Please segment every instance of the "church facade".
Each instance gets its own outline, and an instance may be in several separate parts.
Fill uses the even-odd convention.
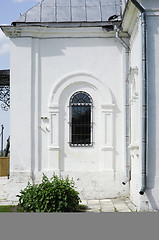
[[[10,131],[11,145],[10,168],[10,179],[3,179],[8,201],[17,201],[16,194],[26,186],[27,182],[39,183],[44,172],[49,178],[55,173],[60,176],[73,178],[82,199],[99,199],[121,197],[130,197],[131,201],[136,205],[138,210],[159,210],[159,189],[158,132],[158,102],[157,98],[158,80],[158,55],[159,5],[158,1],[149,1],[145,0],[139,1],[77,0],[65,1],[43,0],[10,25],[0,27],[10,39],[11,45],[11,84]]]

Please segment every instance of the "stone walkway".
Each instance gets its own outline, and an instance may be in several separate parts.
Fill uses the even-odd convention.
[[[128,198],[124,199],[118,198],[114,199],[110,199],[96,200],[82,200],[81,204],[87,206],[87,208],[86,212],[92,212],[96,213],[101,212],[136,212],[136,207],[132,204]]]
[[[81,212],[92,212],[96,213],[109,212],[136,212],[136,208],[135,205],[133,205],[129,199],[130,198],[114,198],[116,199],[112,199],[94,200],[81,200],[83,201],[79,204],[82,205],[86,205],[83,207],[87,206],[87,209]],[[17,202],[12,202],[12,204],[10,203],[4,202],[0,202],[0,205],[17,205]]]

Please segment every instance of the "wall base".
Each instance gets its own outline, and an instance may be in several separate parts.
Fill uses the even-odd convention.
[[[28,182],[37,184],[41,183],[43,173],[50,179],[53,175],[53,171],[57,175],[65,178],[67,176],[71,179],[73,178],[76,188],[80,195],[80,199],[102,199],[106,198],[129,197],[129,185],[123,186],[121,183],[124,177],[124,174],[115,173],[111,170],[99,172],[61,172],[60,174],[59,170],[46,171],[40,172],[36,172],[32,174],[28,172],[22,172],[18,173],[18,172],[11,173],[10,179],[0,179],[1,192],[0,199],[1,203],[6,203],[12,205],[18,203],[19,198],[15,196],[21,192],[19,191],[23,189],[27,186]]]
[[[114,171],[112,170],[107,170],[109,171],[95,172],[62,172],[61,175],[63,177],[69,176],[70,180],[72,177],[74,181],[81,198],[82,199],[88,199],[86,200],[93,199],[100,199],[111,198],[124,197],[128,197],[129,195],[129,185],[125,186],[122,185],[122,181],[124,177],[125,176],[121,176],[121,174],[114,173]]]

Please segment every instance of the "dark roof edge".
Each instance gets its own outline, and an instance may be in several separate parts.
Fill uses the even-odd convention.
[[[52,22],[39,22],[41,23],[37,22],[38,23],[34,22],[21,23],[19,22],[12,22],[12,25],[16,27],[29,26],[33,26],[50,27],[60,28],[67,27],[96,27],[113,26],[115,23],[115,25],[119,25],[121,24],[121,20],[117,20],[119,21],[107,21],[91,22],[62,22],[58,23]]]

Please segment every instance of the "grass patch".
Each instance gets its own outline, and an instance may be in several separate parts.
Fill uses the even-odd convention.
[[[0,206],[0,212],[4,212],[2,213],[9,212],[18,212],[17,207],[18,206],[12,205],[4,205]]]
[[[117,212],[118,212],[117,208],[115,207],[114,206],[114,211]]]
[[[12,212],[12,206],[7,206],[9,205],[5,206],[0,206],[0,212]]]
[[[8,205],[4,206],[0,206],[0,213],[3,212],[3,213],[8,212],[20,212],[18,210],[18,206]],[[74,212],[87,212],[85,211],[89,208],[85,205],[79,204],[79,205],[75,210]]]

